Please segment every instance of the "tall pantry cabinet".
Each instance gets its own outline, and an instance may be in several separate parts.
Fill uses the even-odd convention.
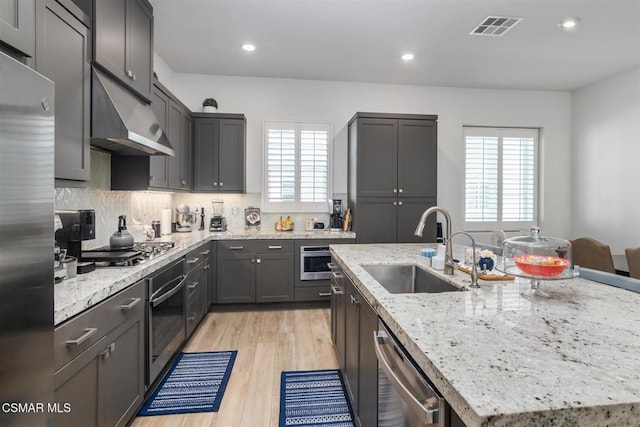
[[[348,198],[353,217],[352,228],[356,233],[357,243],[390,243],[435,242],[436,234],[435,217],[429,218],[422,238],[414,236],[414,230],[423,211],[437,203],[437,115],[367,113],[359,112],[350,120],[348,128]]]

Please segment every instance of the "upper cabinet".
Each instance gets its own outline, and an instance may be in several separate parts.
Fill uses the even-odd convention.
[[[35,50],[35,0],[2,0],[0,3],[0,44],[7,46],[22,55],[28,57],[33,57]]]
[[[60,180],[70,180],[63,185],[72,186],[88,181],[90,168],[90,67],[91,55],[90,18],[69,0],[38,0],[36,7],[36,56],[35,69],[55,83],[55,179]]]
[[[246,117],[242,114],[215,114],[199,113],[194,115],[194,191],[203,192],[222,192],[245,193],[245,173]]]
[[[149,102],[152,98],[153,36],[153,10],[147,0],[94,0],[94,59],[101,66],[123,82]]]

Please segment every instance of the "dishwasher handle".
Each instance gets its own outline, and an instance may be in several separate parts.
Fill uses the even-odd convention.
[[[416,397],[403,382],[392,367],[395,364],[406,364],[410,363],[405,357],[399,354],[397,349],[391,348],[392,357],[395,359],[391,362],[383,350],[383,346],[394,346],[392,338],[383,330],[373,332],[374,346],[380,368],[384,371],[385,375],[408,409],[421,421],[421,425],[427,427],[431,426],[435,427],[441,425],[438,421],[444,417],[444,400],[433,390],[425,384],[428,388],[431,396],[426,399]],[[420,375],[411,365],[410,370],[415,371],[415,375]],[[433,405],[434,402],[438,404]]]

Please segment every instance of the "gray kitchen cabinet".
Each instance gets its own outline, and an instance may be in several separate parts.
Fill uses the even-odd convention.
[[[245,193],[245,159],[246,137],[246,117],[242,114],[217,114],[197,113],[193,115],[194,125],[193,170],[194,180],[193,187],[195,192],[222,192]]]
[[[54,375],[55,401],[61,404],[69,403],[71,411],[55,413],[55,424],[63,426],[95,426],[102,427],[125,426],[134,415],[144,397],[144,347],[145,327],[144,314],[145,282],[141,281],[56,328],[54,341],[56,371]]]
[[[334,345],[336,354],[340,368],[343,370],[345,369],[346,325],[346,300],[347,296],[345,290],[345,281],[344,274],[340,266],[332,259],[331,299],[331,325],[332,341]]]
[[[153,10],[151,4],[146,0],[112,0],[108,1],[94,0],[93,8],[94,12],[94,59],[102,68],[109,72],[147,101],[151,101],[152,85],[153,41]]]
[[[217,303],[221,304],[230,303],[259,303],[293,301],[293,240],[265,240],[247,241],[237,240],[235,241],[218,241],[217,284]]]
[[[378,369],[377,360],[374,347],[374,333],[378,328],[377,314],[346,275],[344,279],[346,297],[345,320],[345,362],[343,370],[354,413],[359,420],[358,426],[367,427],[377,425],[377,391]]]
[[[112,156],[111,190],[131,190],[164,189],[182,191],[190,191],[192,186],[192,123],[191,112],[163,85],[155,79],[153,89],[151,107],[160,125],[166,132],[176,156],[155,155],[149,156]]]
[[[255,302],[255,272],[254,268],[255,256],[255,252],[250,249],[246,241],[218,241],[217,268],[217,296],[216,301],[218,304],[239,303],[251,303]]]
[[[187,273],[186,290],[187,294],[186,299],[186,308],[185,312],[186,318],[186,336],[189,337],[204,317],[209,310],[210,300],[209,294],[210,290],[210,270],[212,250],[211,242],[207,242],[189,253],[186,257]]]
[[[411,224],[415,227],[423,210],[434,204],[437,199],[437,116],[431,115],[368,113],[358,113],[349,121],[348,174],[348,203],[352,213],[352,230],[356,232],[358,243],[402,243],[426,241],[435,241],[435,219],[430,219],[423,239],[417,239],[408,229]]]
[[[66,180],[56,182],[57,186],[77,186],[89,180],[90,164],[90,94],[91,46],[90,17],[86,16],[71,0],[43,0],[36,3],[36,50],[35,69],[55,83],[55,180]]]
[[[2,0],[0,8],[0,45],[6,46],[15,51],[20,55],[33,58],[35,50],[35,0]]]

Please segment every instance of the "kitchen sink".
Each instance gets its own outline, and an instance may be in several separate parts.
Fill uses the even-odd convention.
[[[362,267],[390,293],[435,293],[459,291],[459,288],[432,274],[412,264],[395,265],[379,264],[362,265]]]

